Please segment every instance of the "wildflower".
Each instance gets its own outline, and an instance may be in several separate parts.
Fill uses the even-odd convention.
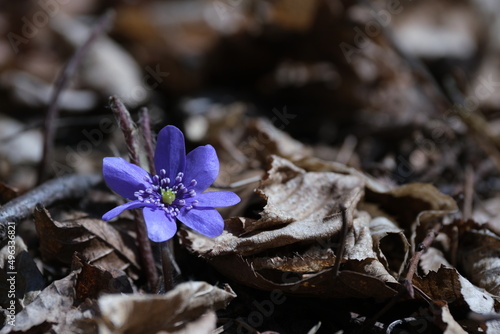
[[[142,208],[149,238],[153,241],[160,242],[167,240],[175,235],[177,228],[176,219],[196,231],[210,237],[215,237],[222,233],[224,226],[223,219],[214,207],[230,206],[238,203],[240,199],[234,192],[224,191],[204,192],[215,180],[219,172],[219,162],[214,148],[210,145],[197,147],[186,156],[184,138],[182,132],[174,126],[166,126],[159,132],[154,159],[157,175],[151,175],[142,168],[117,157],[108,157],[103,159],[103,174],[106,184],[115,192],[131,201],[117,207],[104,214],[102,218],[107,221],[117,216],[126,209]]]

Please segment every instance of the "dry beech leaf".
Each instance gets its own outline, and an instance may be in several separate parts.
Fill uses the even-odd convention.
[[[471,311],[481,314],[487,314],[496,313],[500,306],[500,303],[493,298],[490,294],[477,288],[465,278],[458,273],[456,269],[441,267],[437,272],[431,271],[426,277],[422,277],[415,276],[412,283],[434,301],[444,301],[453,307],[455,318],[460,324],[467,324],[467,330],[471,333],[480,333],[486,331],[489,333],[497,333],[500,328],[495,322],[485,324],[471,323],[464,316]],[[456,317],[460,314],[462,315],[462,319]],[[472,328],[473,325],[478,328]]]
[[[355,177],[331,173],[307,173],[287,160],[274,156],[271,163],[271,167],[257,192],[268,201],[259,220],[246,222],[244,234],[248,234],[243,237],[227,232],[214,239],[207,239],[211,244],[208,248],[211,257],[226,254],[250,255],[269,249],[306,241],[313,242],[318,239],[327,239],[339,232],[342,224],[338,205],[343,204],[348,208],[354,207],[359,200],[363,193],[363,181]]]
[[[209,239],[186,230],[181,234],[187,247],[206,258],[222,273],[245,284],[267,290],[280,289],[286,292],[309,295],[345,297],[368,297],[387,298],[395,294],[395,291],[385,286],[384,282],[396,282],[379,261],[374,250],[369,227],[370,217],[366,212],[354,209],[363,195],[364,181],[356,176],[325,172],[307,172],[285,159],[272,155],[269,169],[256,192],[265,199],[266,204],[258,220],[239,217],[228,220],[226,230],[220,237]],[[342,273],[336,279],[333,275],[332,268],[335,261],[334,251],[337,247],[342,224],[339,208],[340,203],[346,207],[351,218],[346,239]]]
[[[457,321],[453,317],[451,313],[447,304],[445,304],[439,307],[433,307],[436,309],[434,313],[434,321],[440,328],[444,334],[468,334]]]
[[[106,223],[99,219],[89,218],[82,218],[70,221],[60,222],[53,220],[47,210],[43,208],[38,208],[34,210],[35,226],[40,239],[40,250],[45,260],[58,262],[66,264],[71,264],[73,253],[78,252],[92,264],[97,265],[106,270],[126,270],[130,277],[136,279],[139,268],[134,239],[129,235],[114,228],[112,224]]]
[[[120,292],[127,293],[132,293],[133,291],[131,283],[125,273],[119,270],[107,271],[88,263],[81,258],[79,254],[73,255],[72,270],[79,270],[79,271],[75,285],[75,303],[78,304],[82,302],[87,298],[96,299],[102,294],[107,293],[116,293]]]
[[[391,270],[399,276],[403,270],[409,253],[410,245],[405,236],[402,229],[396,226],[396,224],[385,217],[376,217],[370,221],[369,226],[374,245],[378,258],[388,270]]]
[[[24,309],[16,315],[16,326],[6,326],[0,333],[26,332],[30,331],[37,332],[48,332],[50,329],[56,333],[64,333],[59,330],[67,320],[67,312],[73,307],[74,297],[74,287],[77,277],[77,273],[73,272],[65,278],[53,282],[40,293],[35,300]]]
[[[351,175],[356,176],[364,180],[366,188],[374,192],[381,193],[387,192],[391,189],[389,188],[370,176],[356,169],[334,161],[325,161],[321,159],[313,157],[307,157],[300,160],[294,162],[297,166],[304,169],[308,171],[321,172],[333,172],[341,174]]]
[[[225,308],[236,295],[227,284],[223,290],[204,282],[188,282],[180,284],[164,295],[107,295],[100,297],[98,303],[102,318],[98,320],[99,334],[115,333],[140,334],[156,333],[160,331],[172,332],[176,333],[194,321],[198,322],[203,315],[212,311]],[[209,315],[214,321],[208,324],[211,327],[206,328],[206,334],[215,328],[215,319]]]
[[[457,210],[457,204],[451,197],[441,193],[437,188],[430,184],[418,183],[407,184],[385,192],[374,192],[367,188],[365,200],[371,203],[375,203],[384,211],[392,216],[398,222],[400,227],[405,229],[410,229],[415,221],[418,215],[425,211],[432,211],[453,212]]]
[[[463,233],[460,238],[458,257],[461,268],[463,268],[465,275],[475,284],[480,287],[497,296],[500,296],[500,237],[496,234],[486,229],[475,229]]]
[[[442,266],[449,268],[453,267],[448,261],[442,251],[434,247],[429,247],[426,251],[421,257],[419,264],[420,268],[423,270],[424,274],[428,274],[431,271],[436,271]]]
[[[17,236],[14,241],[15,246],[14,257],[15,255],[14,267],[9,266],[13,264],[8,260],[11,253],[8,243],[0,249],[0,282],[9,282],[8,279],[12,279],[13,275],[8,272],[16,272],[15,281],[16,309],[18,311],[33,301],[40,292],[46,285],[45,280],[27,249],[22,237]],[[6,309],[10,306],[10,300],[13,299],[9,297],[10,283],[0,286],[0,306]]]
[[[40,292],[33,302],[16,315],[16,327],[7,326],[0,333],[39,332],[50,332],[61,334],[79,332],[78,321],[89,320],[95,312],[89,303],[89,299],[95,300],[98,294],[105,293],[131,292],[132,288],[123,272],[110,273],[87,263],[76,254],[73,257],[72,267],[75,268],[69,275],[62,279],[55,281]]]

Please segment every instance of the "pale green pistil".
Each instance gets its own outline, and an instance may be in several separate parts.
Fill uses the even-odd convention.
[[[171,205],[176,198],[176,192],[169,188],[165,188],[167,189],[161,189],[162,202],[166,204]]]

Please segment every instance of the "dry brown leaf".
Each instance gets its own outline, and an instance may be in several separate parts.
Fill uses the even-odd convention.
[[[164,295],[107,295],[100,298],[98,302],[102,317],[98,320],[99,334],[115,333],[141,334],[156,333],[163,330],[169,333],[178,331],[193,321],[198,321],[205,313],[226,307],[232,299],[237,297],[227,284],[223,290],[204,282],[187,282],[179,285]],[[207,333],[215,328],[215,320],[206,327]],[[212,316],[210,319],[216,320]]]
[[[228,232],[214,239],[207,239],[211,244],[206,250],[210,249],[210,256],[214,256],[232,253],[243,255],[250,255],[268,249],[305,241],[314,241],[318,239],[326,239],[338,233],[342,224],[339,212],[339,206],[342,202],[347,208],[353,208],[360,198],[363,192],[363,182],[359,178],[332,173],[308,173],[284,159],[274,156],[271,163],[271,168],[268,172],[257,192],[268,201],[261,214],[262,218],[245,225],[245,233],[254,233],[243,238]],[[239,222],[233,219],[233,224]]]
[[[355,176],[326,172],[307,172],[285,159],[272,155],[269,170],[256,191],[267,201],[259,219],[234,218],[227,221],[227,229],[221,236],[211,239],[186,231],[182,234],[184,244],[193,251],[205,257],[222,273],[245,284],[267,290],[280,289],[287,292],[299,294],[346,297],[367,297],[376,295],[382,298],[387,298],[394,295],[395,291],[385,286],[384,282],[396,282],[379,261],[373,249],[372,238],[369,227],[370,217],[365,211],[356,211],[356,206],[363,194],[364,184],[363,180]],[[342,262],[345,270],[339,277],[335,278],[332,272],[332,267],[335,262],[335,255],[332,247],[336,251],[342,224],[339,205],[345,205],[350,217]],[[285,276],[292,273],[295,278],[291,281]]]
[[[461,324],[467,323],[467,330],[472,333],[480,333],[486,331],[489,333],[497,333],[496,330],[500,328],[494,322],[486,324],[482,323],[475,323],[471,324],[464,316],[470,311],[482,314],[490,314],[497,313],[496,309],[499,309],[500,303],[489,294],[476,287],[465,278],[458,273],[456,269],[441,267],[437,272],[431,271],[426,277],[422,277],[415,276],[413,280],[414,285],[426,294],[430,298],[434,301],[444,301],[452,307],[455,315],[461,315],[462,318],[454,318]],[[472,324],[478,328],[471,328]]]
[[[27,332],[31,330],[42,332],[47,332],[50,328],[56,333],[61,333],[59,329],[65,321],[68,311],[73,307],[74,287],[77,277],[77,273],[73,271],[70,275],[60,280],[55,281],[46,288],[38,295],[36,299],[23,310],[16,315],[16,319],[15,326],[6,326],[0,333]],[[43,328],[46,330],[39,330]]]
[[[453,317],[451,313],[447,304],[440,307],[434,307],[438,309],[434,313],[435,318],[434,322],[437,323],[440,328],[444,334],[465,334],[467,333],[457,321]]]
[[[431,184],[418,183],[414,183],[401,186],[391,190],[381,193],[376,193],[367,189],[365,200],[368,202],[375,203],[383,210],[395,218],[401,228],[410,229],[416,220],[418,215],[425,211],[431,211],[454,212],[457,210],[457,204],[450,196],[443,194]]]
[[[410,245],[405,236],[402,229],[396,226],[396,224],[385,217],[376,217],[370,221],[369,225],[375,251],[379,260],[383,263],[387,270],[394,272],[398,278],[403,270],[409,253]]]
[[[92,302],[99,294],[108,293],[131,292],[131,287],[124,273],[116,271],[111,273],[89,264],[82,260],[78,255],[74,255],[72,264],[75,269],[63,279],[55,281],[37,295],[36,299],[16,315],[16,326],[7,326],[0,333],[27,332],[53,332],[59,334],[64,334],[78,331],[78,321],[89,320],[95,312],[92,306]]]
[[[12,244],[7,243],[0,250],[0,282],[8,282],[4,285],[0,285],[0,306],[7,310],[10,306],[10,300],[16,300],[16,311],[20,310],[33,301],[40,292],[46,285],[45,279],[39,270],[30,254],[22,238],[18,236],[13,241],[15,249],[10,248]],[[11,282],[15,282],[15,299],[10,296],[13,292]]]
[[[453,267],[448,261],[442,251],[434,247],[429,247],[425,253],[421,257],[419,264],[420,268],[423,270],[424,274],[428,274],[431,271],[436,271],[442,266],[449,268]]]
[[[480,287],[497,296],[500,296],[500,237],[496,234],[486,229],[475,229],[466,232],[460,237],[458,257],[461,268],[463,268],[465,275],[475,284]]]
[[[115,229],[112,224],[106,223],[99,219],[89,218],[82,218],[70,221],[60,222],[53,220],[47,210],[43,208],[37,208],[34,212],[35,222],[35,226],[40,239],[40,249],[43,257],[48,261],[53,261],[66,264],[71,264],[73,253],[78,252],[92,264],[96,265],[106,270],[126,270],[131,278],[136,278],[139,268],[134,239],[128,234],[122,231]]]

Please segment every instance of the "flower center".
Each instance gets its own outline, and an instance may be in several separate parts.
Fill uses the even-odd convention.
[[[159,174],[152,177],[147,176],[143,179],[151,185],[144,190],[139,190],[134,193],[135,197],[141,202],[151,205],[152,204],[159,209],[163,210],[172,217],[178,216],[180,209],[190,210],[199,203],[194,199],[196,192],[193,188],[197,183],[196,179],[191,180],[189,184],[185,185],[183,182],[184,174],[180,171],[172,181],[168,176],[166,172],[163,168]]]
[[[171,189],[167,187],[166,189],[161,189],[162,202],[166,204],[167,204],[171,205],[176,198],[176,191],[174,191]]]

